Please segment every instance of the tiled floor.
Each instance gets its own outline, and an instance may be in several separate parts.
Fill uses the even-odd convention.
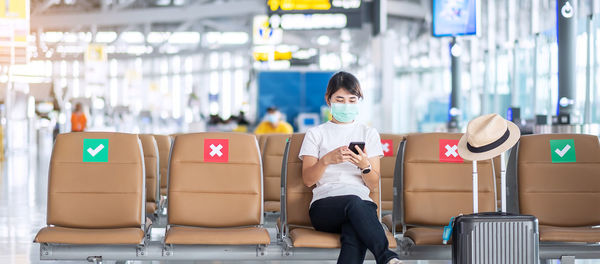
[[[5,161],[1,163],[0,192],[0,263],[40,263],[39,256],[39,245],[31,243],[39,228],[45,225],[47,185],[47,174],[52,142],[49,135],[45,135],[38,139],[38,144],[32,144],[31,148],[10,151]],[[403,263],[423,264],[451,263],[447,261],[406,261]],[[600,261],[581,261],[577,263],[600,263]],[[65,261],[55,262],[49,260],[41,263],[65,263]],[[216,262],[214,263],[240,263],[238,262]],[[67,262],[71,263],[87,263],[85,262]],[[288,261],[287,263],[303,263]],[[177,262],[181,263],[194,263],[192,262]],[[316,262],[303,262],[307,264]],[[374,263],[374,261],[367,262]]]

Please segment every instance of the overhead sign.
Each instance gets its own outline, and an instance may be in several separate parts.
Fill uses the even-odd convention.
[[[278,44],[282,42],[283,31],[280,28],[272,26],[268,16],[263,15],[259,15],[254,17],[253,22],[253,43],[256,45],[274,45]]]
[[[0,64],[10,64],[12,61],[15,64],[27,64],[29,60],[29,54],[27,51],[27,37],[29,34],[29,10],[30,0],[0,0]],[[11,60],[12,56],[14,56],[14,61]]]
[[[269,0],[267,3],[267,9],[270,23],[273,28],[281,28],[285,30],[299,30],[322,29],[339,29],[349,27],[357,28],[362,26],[363,21],[362,12],[362,0]]]
[[[282,52],[274,51],[273,58],[275,60],[291,60],[292,58],[292,53],[291,51],[287,52]],[[269,59],[269,55],[271,55],[267,52],[258,52],[256,51],[252,53],[256,61],[268,61]]]
[[[282,12],[305,11],[332,11],[337,12],[341,11],[357,9],[361,7],[361,0],[268,0],[267,3],[269,12]]]
[[[85,59],[85,82],[86,86],[104,86],[107,84],[108,70],[108,63],[106,50],[104,45],[100,44],[90,44],[87,48],[84,59]]]

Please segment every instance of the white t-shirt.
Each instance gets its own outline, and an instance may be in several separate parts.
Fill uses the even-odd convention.
[[[370,128],[365,125],[355,122],[348,124],[337,124],[328,122],[312,128],[307,131],[298,157],[303,160],[303,156],[311,156],[320,159],[325,155],[333,150],[342,146],[348,146],[350,142],[365,142],[365,149],[369,158],[379,156],[383,156],[383,152],[379,135],[375,128]],[[315,201],[327,197],[347,195],[356,195],[364,200],[373,201],[369,196],[370,191],[361,177],[361,171],[353,164],[349,162],[344,162],[339,164],[329,165],[318,182],[313,190],[313,197],[311,204]]]

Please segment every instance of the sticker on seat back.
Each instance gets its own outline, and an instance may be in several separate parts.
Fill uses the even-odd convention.
[[[204,162],[217,162],[224,163],[228,162],[229,148],[228,139],[204,139]]]
[[[394,156],[393,145],[393,140],[391,139],[382,139],[381,142],[384,155],[384,157],[389,157]]]
[[[108,162],[108,157],[109,139],[83,139],[83,162]]]
[[[574,139],[563,139],[559,140],[550,140],[550,144],[551,156],[552,163],[569,163],[576,162],[576,153],[575,148]]]
[[[459,140],[444,139],[440,139],[439,142],[439,162],[461,163],[464,162],[462,158],[458,153],[458,146]]]

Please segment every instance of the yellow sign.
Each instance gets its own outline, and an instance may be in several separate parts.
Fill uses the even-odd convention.
[[[0,0],[0,18],[19,19],[27,19],[27,3],[30,1],[24,0]]]
[[[275,51],[274,54],[274,60],[291,60],[292,58],[292,52],[281,52]],[[253,55],[256,61],[268,61],[269,59],[269,53],[265,52],[253,52]]]
[[[29,0],[0,0],[0,20],[4,21],[12,26],[14,33],[14,41],[17,42],[26,43],[29,32]]]
[[[329,0],[268,0],[268,5],[271,11],[276,11],[279,9],[286,11],[299,10],[327,10],[331,9],[331,4]]]
[[[88,45],[85,57],[85,61],[88,62],[106,62],[107,60],[107,55],[104,48],[104,45],[93,44],[89,44],[91,45]]]

